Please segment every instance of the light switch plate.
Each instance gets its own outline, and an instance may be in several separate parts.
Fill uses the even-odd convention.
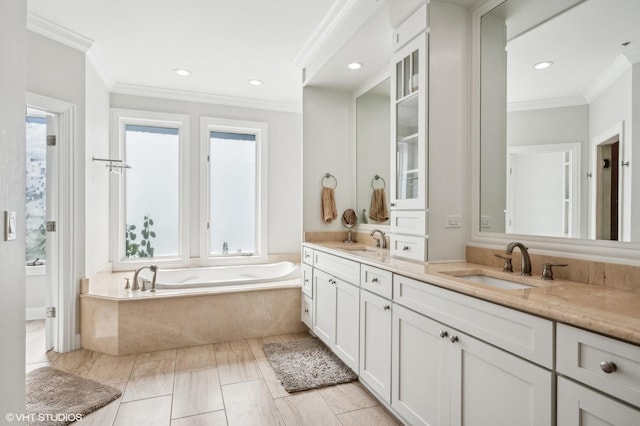
[[[16,239],[16,225],[17,217],[15,211],[5,211],[4,218],[5,216],[5,241],[10,241]]]

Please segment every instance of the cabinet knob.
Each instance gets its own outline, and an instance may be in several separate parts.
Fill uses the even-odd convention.
[[[390,207],[395,207],[396,205],[396,203],[392,202],[390,203]]]
[[[617,368],[616,364],[612,361],[604,361],[600,363],[600,367],[602,371],[608,374],[615,372]]]
[[[386,304],[388,305],[384,305],[383,308],[385,310],[390,310],[390,305]]]
[[[336,285],[336,281],[333,279],[329,279],[329,283],[333,285]]]
[[[403,251],[409,251],[409,246],[404,246],[403,249]]]
[[[310,256],[310,254],[309,253],[305,253],[305,258],[309,258]]]
[[[372,283],[376,283],[378,282],[378,278],[376,277],[372,278],[371,281]]]
[[[451,343],[457,343],[459,339],[458,338],[457,336],[451,336],[450,339]]]
[[[446,338],[448,336],[448,332],[445,330],[441,330],[439,334],[440,337],[442,338]]]

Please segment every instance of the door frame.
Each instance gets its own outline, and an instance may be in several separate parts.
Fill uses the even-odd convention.
[[[50,296],[49,304],[56,308],[56,316],[47,321],[47,346],[58,352],[66,352],[76,348],[76,296],[73,273],[76,265],[73,243],[74,205],[74,179],[73,154],[75,106],[66,102],[33,93],[26,92],[26,105],[48,112],[54,113],[58,116],[56,168],[57,172],[53,177],[57,182],[57,192],[53,212],[47,212],[47,217],[56,220],[56,252],[60,254],[54,262],[47,262],[47,274],[52,276],[52,280],[47,282],[47,291]]]

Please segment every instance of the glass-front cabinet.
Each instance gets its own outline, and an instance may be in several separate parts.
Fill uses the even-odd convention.
[[[391,62],[392,94],[391,144],[391,190],[390,195],[391,221],[390,250],[392,255],[419,261],[427,261],[428,175],[428,160],[427,135],[428,113],[427,103],[428,95],[428,6],[424,5],[394,32],[394,45],[396,49]]]
[[[426,209],[426,168],[427,164],[426,135],[426,57],[427,33],[422,33],[394,55],[395,69],[393,75],[394,99],[393,122],[393,146],[392,177],[393,181],[391,199],[392,209]]]

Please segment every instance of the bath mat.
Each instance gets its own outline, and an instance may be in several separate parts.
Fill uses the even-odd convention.
[[[349,382],[357,379],[357,375],[348,367],[317,338],[307,338],[288,342],[264,344],[263,350],[278,379],[285,389],[291,393]]]
[[[122,394],[119,390],[79,376],[68,373],[49,367],[43,367],[27,373],[26,382],[26,410],[30,415],[30,425],[45,425],[50,426],[67,425],[104,406],[118,398]]]

